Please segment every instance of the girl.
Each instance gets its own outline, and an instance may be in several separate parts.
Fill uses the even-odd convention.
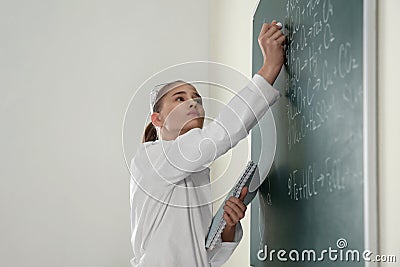
[[[246,209],[243,200],[248,190],[244,187],[239,198],[230,197],[224,204],[224,218],[227,224],[221,236],[222,242],[212,250],[205,249],[205,240],[212,218],[212,212],[209,170],[207,165],[236,145],[239,141],[247,136],[250,130],[266,112],[269,106],[273,105],[281,95],[278,90],[271,86],[274,82],[283,64],[285,37],[274,20],[271,24],[263,23],[258,39],[264,58],[264,64],[248,85],[234,96],[219,114],[216,120],[203,127],[205,112],[202,105],[202,100],[195,87],[183,81],[176,81],[154,89],[151,96],[151,105],[152,109],[151,122],[146,128],[143,140],[131,162],[132,177],[130,183],[131,223],[133,255],[131,263],[135,267],[194,267],[221,266],[229,258],[242,238],[243,231],[240,221],[243,217]]]

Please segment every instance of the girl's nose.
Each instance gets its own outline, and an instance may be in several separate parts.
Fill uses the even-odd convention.
[[[189,106],[190,108],[194,106],[196,107],[197,103],[194,99],[190,99],[189,102]]]

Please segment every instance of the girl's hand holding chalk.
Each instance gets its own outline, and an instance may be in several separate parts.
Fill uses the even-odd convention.
[[[271,24],[263,23],[263,25],[258,38],[259,45],[261,49],[264,59],[264,63],[258,74],[262,76],[272,85],[277,77],[284,62],[284,46],[286,38],[282,31],[282,24],[273,20]]]
[[[282,26],[283,26],[281,22],[277,22],[276,25],[277,26],[280,28],[282,28]],[[268,20],[264,19],[263,23],[267,23],[267,21]],[[272,23],[272,24],[277,21],[273,20]]]

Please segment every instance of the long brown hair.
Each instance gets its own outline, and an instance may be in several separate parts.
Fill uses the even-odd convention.
[[[154,112],[158,112],[159,113],[161,111],[162,101],[167,92],[168,91],[173,88],[174,88],[176,83],[181,83],[188,84],[194,87],[193,85],[182,80],[176,80],[166,84],[158,91],[156,100],[160,95],[162,95],[156,102],[154,105],[153,110]],[[151,141],[155,141],[159,139],[158,136],[156,127],[154,126],[152,122],[149,122],[144,131],[142,142],[143,143]]]

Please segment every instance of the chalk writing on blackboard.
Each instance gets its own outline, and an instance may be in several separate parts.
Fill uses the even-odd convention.
[[[332,48],[331,44],[338,41],[329,20],[334,14],[334,6],[332,0],[311,0],[302,5],[297,1],[289,0],[286,5],[285,32],[288,38],[288,44],[286,52],[286,58],[288,73],[286,84],[287,95],[290,99],[287,108],[288,130],[288,138],[287,143],[290,151],[297,144],[301,143],[307,136],[311,135],[330,120],[334,120],[335,114],[333,114],[336,101],[344,100],[355,106],[362,99],[361,90],[355,90],[347,84],[343,90],[343,99],[335,99],[335,94],[329,91],[335,86],[335,81],[344,80],[348,75],[352,75],[353,70],[359,68],[359,64],[352,54],[351,43],[345,40],[338,44],[339,49]],[[329,62],[326,57],[330,53],[336,53],[338,59]],[[301,85],[307,84],[305,89]],[[322,3],[322,9],[318,8]],[[312,23],[307,25],[308,20]],[[335,110],[336,114],[341,111]],[[357,95],[352,95],[354,91]]]
[[[348,170],[344,170],[342,162],[340,158],[336,159],[329,157],[327,157],[322,165],[324,169],[318,169],[319,164],[311,163],[303,169],[296,169],[290,172],[289,174],[287,186],[289,197],[294,200],[306,200],[317,195],[322,192],[331,192],[345,189],[346,183],[346,178],[348,174]]]

